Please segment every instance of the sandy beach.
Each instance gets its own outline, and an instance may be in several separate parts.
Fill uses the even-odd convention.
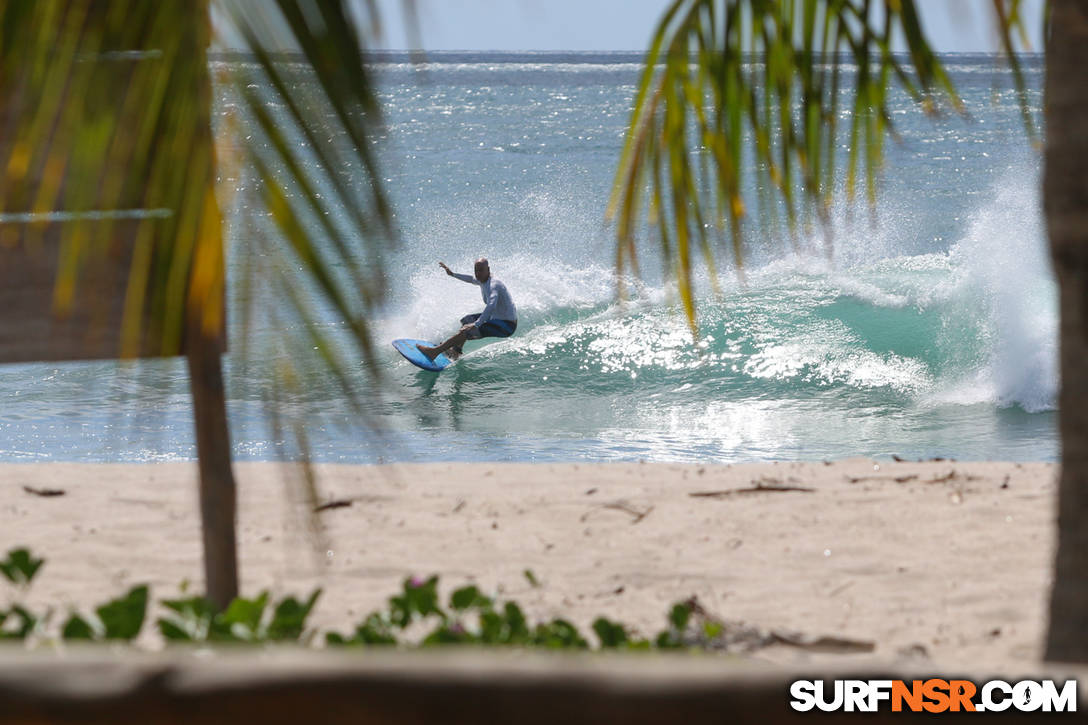
[[[281,595],[325,588],[311,624],[344,631],[382,603],[407,575],[441,574],[444,592],[470,581],[521,603],[533,618],[565,616],[585,627],[600,613],[630,624],[647,636],[660,630],[669,604],[692,595],[717,616],[758,626],[873,641],[875,660],[972,667],[1031,662],[1040,656],[1050,575],[1056,466],[1049,464],[931,462],[890,463],[858,459],[839,462],[718,466],[655,464],[454,464],[367,466],[318,465],[323,501],[351,502],[320,513],[327,544],[317,549],[305,526],[297,489],[284,483],[288,467],[268,462],[237,465],[240,493],[239,539],[244,594],[268,588]],[[31,603],[87,609],[137,583],[149,583],[155,598],[174,596],[185,579],[199,589],[201,574],[195,464],[55,464],[1,465],[3,547],[28,546],[47,562],[26,598]],[[811,655],[796,650],[764,651],[757,656],[790,663]],[[63,489],[64,495],[43,498],[24,489]],[[523,574],[528,568],[539,582],[534,587]]]

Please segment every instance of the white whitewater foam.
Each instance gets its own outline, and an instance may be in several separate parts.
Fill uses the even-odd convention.
[[[1058,386],[1057,347],[1057,290],[1047,254],[1045,228],[1041,213],[1037,174],[1011,174],[996,186],[995,194],[972,218],[966,235],[952,248],[952,258],[960,274],[959,289],[967,303],[977,308],[982,316],[980,331],[988,355],[979,369],[937,396],[940,402],[995,402],[1003,406],[1018,405],[1029,413],[1055,409]]]

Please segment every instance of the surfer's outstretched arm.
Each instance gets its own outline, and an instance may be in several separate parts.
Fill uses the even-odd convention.
[[[443,268],[449,276],[456,278],[467,283],[478,284],[480,283],[472,276],[453,272],[444,262],[439,262],[439,266]]]

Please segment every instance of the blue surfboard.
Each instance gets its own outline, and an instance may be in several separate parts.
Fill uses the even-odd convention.
[[[422,369],[439,373],[453,362],[444,354],[438,355],[432,362],[419,350],[418,345],[425,345],[432,348],[436,343],[415,339],[397,339],[392,342],[393,347],[407,360]]]

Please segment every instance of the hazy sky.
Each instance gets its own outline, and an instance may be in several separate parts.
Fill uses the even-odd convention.
[[[419,18],[419,35],[426,50],[641,50],[647,47],[653,27],[668,0],[415,0]],[[927,32],[939,52],[982,52],[995,50],[991,0],[917,0]],[[405,27],[402,0],[378,0],[386,25],[384,48],[403,49],[413,47]],[[1034,51],[1039,49],[1042,0],[1023,0]]]

